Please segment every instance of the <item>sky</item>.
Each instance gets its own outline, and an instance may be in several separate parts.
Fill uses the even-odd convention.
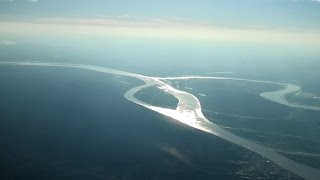
[[[88,1],[74,0],[54,0],[0,0],[0,16],[2,21],[10,21],[33,20],[56,18],[82,18],[96,19],[107,18],[126,17],[147,18],[154,19],[177,18],[186,19],[213,25],[217,26],[236,27],[245,27],[249,26],[256,27],[283,28],[310,29],[319,28],[320,8],[320,1],[316,0],[222,0],[187,0],[163,0],[159,1],[153,0],[92,0]]]
[[[246,60],[259,65],[267,59],[266,64],[278,63],[279,59],[283,61],[283,67],[287,66],[289,60],[296,59],[302,62],[309,59],[314,60],[320,57],[319,47],[320,43],[320,0],[172,0],[0,0],[0,47],[18,45],[26,39],[32,43],[47,43],[52,47],[63,43],[63,47],[78,48],[75,52],[88,52],[97,59],[103,55],[100,59],[122,60],[127,62],[132,59],[131,65],[136,63],[136,59],[153,59],[152,66],[158,61],[160,65],[175,62],[180,65],[182,61],[190,61],[189,67],[195,67],[193,61],[203,61],[214,66],[213,59],[222,63],[222,58],[227,65],[226,59],[236,59],[231,63],[248,64]],[[60,58],[61,52],[53,55]],[[140,62],[139,67],[147,62]],[[272,63],[270,59],[274,59]]]
[[[64,21],[62,19],[75,20],[84,19],[93,21],[99,19],[122,21],[133,23],[158,23],[162,21],[171,21],[178,22],[182,24],[193,23],[199,26],[208,26],[243,29],[244,28],[269,29],[294,30],[301,30],[314,31],[320,28],[319,18],[320,18],[320,0],[222,0],[187,0],[163,0],[159,1],[153,0],[92,0],[88,1],[74,0],[10,0],[0,0],[0,22],[44,21],[49,21],[53,19]]]

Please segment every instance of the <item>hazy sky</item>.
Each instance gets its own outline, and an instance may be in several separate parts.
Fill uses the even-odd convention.
[[[218,0],[152,0],[89,0],[85,1],[75,0],[0,0],[0,15],[2,21],[25,20],[48,18],[105,18],[127,16],[127,17],[150,18],[160,19],[165,18],[181,18],[190,19],[219,26],[230,26],[234,27],[241,26],[258,26],[278,28],[320,28],[320,0]]]
[[[97,56],[108,55],[100,59],[132,59],[132,64],[136,64],[136,59],[148,59],[147,56],[163,64],[174,61],[178,63],[187,59],[191,61],[198,60],[210,62],[214,59],[218,60],[227,59],[236,59],[239,64],[246,64],[238,58],[259,60],[259,66],[262,59],[283,59],[298,59],[304,61],[309,58],[320,57],[319,47],[320,43],[320,0],[187,0],[43,0],[0,0],[0,45],[7,46],[15,44],[19,45],[25,39],[33,44],[47,43],[53,46],[59,44],[73,48],[78,47],[78,52],[88,52]],[[57,56],[61,56],[60,51]]]
[[[111,0],[25,0],[0,0],[0,34],[15,32],[36,34],[48,31],[52,31],[56,34],[61,31],[73,33],[84,32],[99,35],[103,34],[127,36],[143,36],[147,37],[151,36],[175,38],[184,38],[212,40],[261,42],[294,44],[301,43],[306,43],[312,45],[319,44],[320,34],[320,0],[215,0]],[[79,28],[70,28],[70,25],[77,26]],[[69,25],[62,29],[61,25]]]

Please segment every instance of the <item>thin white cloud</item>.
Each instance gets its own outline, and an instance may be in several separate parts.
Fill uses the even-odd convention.
[[[0,0],[0,2],[13,2],[15,0]],[[39,0],[25,0],[28,2],[37,2]]]
[[[5,22],[0,24],[4,28],[0,29],[0,32],[11,32],[13,28],[20,32],[28,28],[32,32],[36,33],[37,29],[41,29],[41,34],[45,31],[50,32],[54,30],[58,31],[77,33],[85,33],[94,32],[93,35],[103,35],[110,34],[118,36],[135,37],[156,37],[199,40],[230,41],[274,43],[302,43],[317,45],[319,44],[319,37],[320,27],[310,28],[305,29],[298,27],[277,27],[253,24],[237,26],[220,26],[213,23],[195,21],[190,19],[166,17],[156,18],[137,17],[126,15],[120,16],[106,16],[98,18],[48,18],[33,20],[28,20],[21,22]]]
[[[204,26],[207,24],[190,19],[177,17],[169,17],[153,18],[141,17],[125,15],[120,15],[122,16],[104,16],[100,18],[91,19],[89,18],[76,19],[64,18],[58,18],[42,19],[31,21],[33,23],[43,23],[62,24],[66,24],[73,25],[71,24],[93,25],[111,27],[154,27],[152,28],[158,27],[158,28],[162,27],[166,28],[171,27],[177,27],[196,26],[194,25],[201,26],[199,25]]]
[[[171,156],[177,159],[177,160],[189,165],[191,165],[192,164],[189,159],[176,148],[177,147],[166,145],[158,145],[158,147]]]
[[[303,32],[305,31],[318,33],[320,31],[320,27],[311,28],[305,29],[300,27],[296,27],[292,26],[286,27],[271,26],[262,24],[247,24],[232,26],[228,25],[218,25],[213,22],[207,22],[191,19],[179,17],[161,17],[157,18],[141,17],[125,15],[118,16],[104,16],[97,18],[57,18],[41,19],[28,21],[25,23],[46,24],[76,25],[97,26],[111,27],[142,28],[167,29],[172,29],[176,28],[185,29],[200,29],[198,28],[207,29],[217,29],[224,30],[222,29],[235,30],[246,30],[284,32]]]
[[[180,17],[160,17],[156,18],[146,17],[133,16],[125,14],[124,15],[116,16],[104,16],[100,18],[99,19],[99,20],[111,22],[126,23],[131,22],[129,23],[142,24],[146,24],[146,23],[150,24],[154,23],[155,24],[184,24],[197,23],[201,23],[192,19]]]
[[[0,41],[0,45],[14,45],[17,43],[13,41],[2,40],[4,41]]]
[[[320,3],[320,0],[292,0],[290,1],[299,2],[316,2]]]

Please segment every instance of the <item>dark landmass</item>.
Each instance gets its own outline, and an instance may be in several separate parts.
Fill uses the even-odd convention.
[[[302,92],[298,91],[300,92],[296,92],[290,93],[285,95],[286,100],[291,103],[296,104],[310,106],[320,107],[320,97],[315,95],[304,92]]]
[[[161,90],[156,87],[152,86],[144,89],[136,94],[135,97],[136,98],[142,101],[152,105],[161,107],[165,108],[176,109],[177,105],[179,101],[173,96]]]
[[[207,95],[204,97],[200,96],[198,97],[202,105],[204,115],[211,121],[221,126],[232,133],[268,147],[272,148],[281,152],[286,156],[296,161],[316,168],[320,168],[319,160],[320,154],[320,133],[319,129],[320,125],[320,111],[314,111],[288,107],[266,100],[258,95],[263,92],[279,90],[279,86],[267,84],[247,82],[241,82],[225,80],[187,80],[185,81],[175,81],[175,85],[195,95],[200,92]],[[184,87],[189,87],[189,89],[184,89]]]
[[[123,96],[127,89],[134,86],[133,81],[129,84],[119,83],[118,79],[111,75],[72,69],[21,67],[0,67],[0,144],[1,148],[0,157],[1,179],[124,179],[246,179],[300,179],[291,173],[281,168],[258,155],[238,146],[225,141],[219,138],[202,132],[178,123],[126,100]]]

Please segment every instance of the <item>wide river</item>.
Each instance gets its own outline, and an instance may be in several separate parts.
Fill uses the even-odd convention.
[[[166,80],[200,79],[212,79],[229,80],[246,81],[259,83],[276,84],[284,87],[284,89],[277,91],[260,93],[260,96],[271,101],[291,107],[301,108],[313,110],[320,110],[320,107],[307,106],[294,104],[286,101],[284,97],[285,94],[301,90],[301,88],[295,85],[276,82],[235,78],[213,77],[190,76],[186,77],[167,77],[169,78],[152,77],[101,67],[89,65],[77,64],[53,63],[23,62],[0,62],[0,65],[38,66],[50,67],[73,68],[83,69],[95,71],[103,73],[107,73],[130,77],[142,80],[145,84],[133,88],[127,91],[124,96],[127,100],[151,110],[162,114],[189,126],[219,137],[235,144],[239,145],[256,153],[272,161],[287,170],[306,179],[315,180],[320,179],[320,170],[298,163],[279,154],[267,147],[255,143],[235,135],[215,124],[211,122],[202,114],[201,105],[198,99],[193,94],[176,89],[169,84]],[[134,95],[138,92],[150,86],[155,86],[165,92],[172,95],[179,100],[179,102],[176,109],[171,109],[154,106],[146,103],[135,98]]]

